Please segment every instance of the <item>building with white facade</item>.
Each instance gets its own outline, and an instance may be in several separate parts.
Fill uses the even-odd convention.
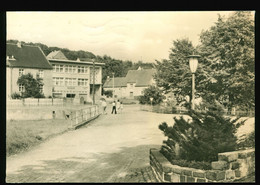
[[[89,59],[89,61],[82,61],[78,59],[76,60],[68,60],[65,56],[61,51],[54,51],[48,54],[47,58],[51,64],[53,69],[52,72],[53,94],[54,97],[62,97],[79,99],[81,103],[85,101],[88,102],[92,102],[93,96],[93,77],[95,78],[94,84],[95,88],[95,99],[100,98],[102,90],[102,66],[106,64],[102,63],[99,63]],[[95,64],[95,72],[94,70],[95,75],[93,76],[93,67]]]

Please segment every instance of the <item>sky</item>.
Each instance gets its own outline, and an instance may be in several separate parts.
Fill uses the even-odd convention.
[[[39,12],[35,11],[31,12],[15,12],[13,11],[6,14],[6,38],[27,42],[39,42],[50,47],[56,46],[62,48],[67,48],[71,50],[81,50],[88,51],[100,56],[107,55],[113,58],[123,60],[129,60],[135,62],[141,60],[144,62],[154,62],[157,60],[168,59],[170,49],[174,40],[188,38],[195,46],[199,44],[199,35],[203,30],[207,30],[217,22],[218,14],[228,17],[233,11],[140,11],[134,12],[130,11],[106,12],[97,12],[93,11],[87,12]]]

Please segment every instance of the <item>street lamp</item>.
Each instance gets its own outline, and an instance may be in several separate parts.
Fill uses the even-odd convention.
[[[200,58],[200,56],[198,55],[192,55],[188,56],[189,60],[189,64],[192,75],[192,101],[191,99],[192,105],[192,110],[194,110],[195,104],[194,106],[195,94],[195,73],[197,69],[198,63],[198,58]]]
[[[114,99],[114,75],[115,73],[114,72],[112,73],[113,77],[113,101]]]
[[[154,97],[150,97],[151,105],[152,107],[153,98]]]

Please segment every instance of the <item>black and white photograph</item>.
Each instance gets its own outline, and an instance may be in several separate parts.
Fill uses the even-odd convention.
[[[255,18],[256,12],[252,10],[233,10],[215,11],[6,11],[6,145],[6,154],[5,183],[191,183],[246,183],[255,182]]]

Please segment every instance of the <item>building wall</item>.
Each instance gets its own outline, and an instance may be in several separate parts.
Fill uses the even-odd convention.
[[[134,98],[135,96],[139,96],[143,95],[144,88],[145,89],[148,87],[137,87],[135,83],[127,83],[127,86],[125,91],[125,95],[129,97],[130,98]]]
[[[148,87],[135,87],[134,84],[132,88],[130,84],[127,84],[127,87],[116,87],[114,88],[115,94],[116,97],[119,98],[132,98],[132,100],[135,96],[139,96],[143,95],[144,88],[145,89]],[[113,88],[104,88],[105,91],[109,90],[113,91]],[[133,92],[132,96],[131,96],[130,92]]]
[[[6,71],[7,91],[7,98],[11,98],[11,94],[16,93],[14,92],[19,93],[19,86],[17,83],[17,81],[19,77],[19,69],[24,69],[24,74],[26,74],[31,73],[35,79],[36,77],[36,76],[39,72],[40,69],[22,68],[13,68],[7,67]],[[43,70],[43,84],[44,82],[43,90],[43,94],[47,97],[52,95],[52,71],[50,70]]]
[[[92,74],[93,76],[92,69],[92,65],[86,64],[75,64],[64,62],[55,62],[50,60],[51,65],[69,65],[76,66],[76,73],[69,73],[64,71],[64,69],[63,68],[63,72],[56,72],[53,68],[53,73],[52,78],[63,78],[63,85],[61,85],[57,86],[53,81],[54,93],[56,96],[65,97],[69,94],[75,94],[75,98],[77,99],[81,99],[82,103],[84,101],[88,101],[88,102],[92,101],[92,96],[90,90],[91,87],[92,89]],[[102,82],[102,67],[100,66],[96,66],[95,77],[95,95],[97,96],[101,96],[101,92],[102,86],[101,88]],[[71,86],[65,85],[65,78],[71,78],[76,79],[76,84]],[[87,84],[84,86],[79,86],[78,83],[78,79],[87,79]],[[81,68],[82,66],[87,67],[87,71],[84,73],[78,73],[78,69],[79,65]]]

